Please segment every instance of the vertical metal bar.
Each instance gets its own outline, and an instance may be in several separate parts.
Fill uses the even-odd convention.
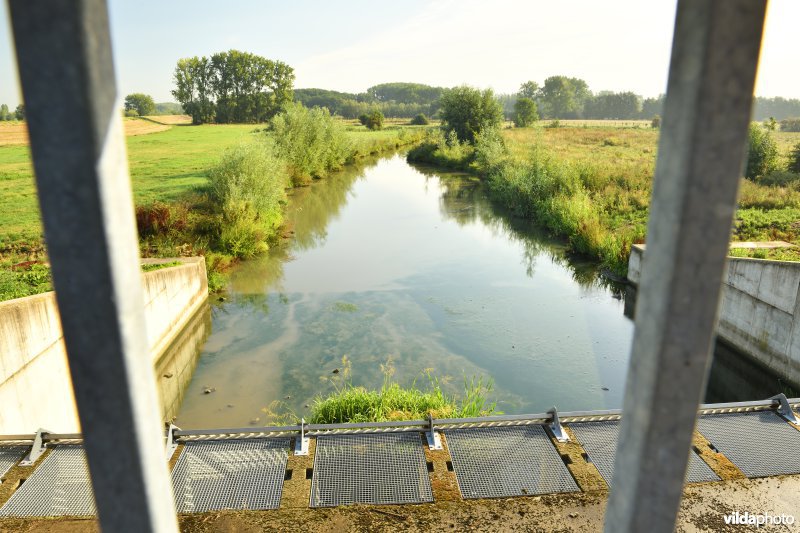
[[[661,133],[641,283],[637,302],[636,321],[613,484],[606,516],[605,531],[617,533],[647,531],[655,533],[673,531],[680,502],[698,404],[704,391],[739,178],[741,174],[766,5],[766,0],[679,0],[678,4],[663,127]]]
[[[146,340],[141,281],[131,190],[112,58],[107,7],[104,0],[8,0],[25,103],[39,199],[67,352],[100,521],[104,531],[175,532],[177,523],[164,454],[153,373]]]

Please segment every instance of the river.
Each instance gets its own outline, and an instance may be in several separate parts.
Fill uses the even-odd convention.
[[[287,241],[260,258],[242,263],[233,273],[225,297],[212,303],[212,332],[202,350],[175,424],[185,428],[264,425],[276,411],[306,417],[313,398],[339,388],[345,376],[353,384],[378,389],[388,372],[397,383],[426,385],[431,374],[452,394],[464,392],[464,380],[479,377],[493,380],[497,409],[507,413],[543,412],[555,404],[561,411],[621,408],[634,323],[624,315],[623,291],[601,278],[594,263],[569,256],[564,241],[552,238],[531,223],[510,216],[489,202],[484,185],[473,176],[411,166],[400,153],[356,166],[291,192],[287,213]],[[742,388],[727,385],[733,373],[713,370],[714,400],[731,400]]]

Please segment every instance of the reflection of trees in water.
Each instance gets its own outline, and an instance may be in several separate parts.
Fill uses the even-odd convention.
[[[356,181],[364,177],[366,171],[375,166],[385,156],[369,158],[349,166],[345,169],[335,173],[321,181],[313,182],[310,186],[297,189],[291,194],[287,215],[287,226],[295,232],[292,248],[301,251],[314,248],[324,243],[327,236],[327,227],[331,220],[335,219],[348,201],[349,193]]]
[[[620,292],[619,285],[601,276],[596,262],[570,254],[564,242],[551,236],[543,229],[532,221],[515,216],[509,211],[490,201],[487,187],[479,178],[463,173],[445,172],[421,165],[413,165],[415,169],[425,176],[427,180],[437,180],[442,192],[440,199],[440,209],[444,217],[455,221],[461,226],[478,221],[492,232],[493,237],[506,239],[520,245],[522,249],[522,263],[529,277],[533,277],[537,259],[543,255],[558,265],[569,269],[575,282],[584,288],[604,288],[609,289],[616,294]]]

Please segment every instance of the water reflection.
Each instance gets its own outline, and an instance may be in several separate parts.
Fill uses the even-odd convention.
[[[372,161],[292,193],[288,213],[290,240],[264,257],[242,264],[232,276],[228,299],[215,307],[212,334],[204,349],[177,423],[186,427],[255,424],[264,422],[264,409],[279,401],[301,416],[314,396],[333,389],[330,379],[346,357],[352,364],[352,383],[376,388],[382,383],[381,364],[393,360],[396,380],[407,385],[431,367],[453,393],[461,391],[464,376],[481,375],[494,377],[499,407],[506,412],[544,411],[555,403],[561,409],[596,409],[620,407],[632,326],[622,313],[622,304],[592,266],[567,256],[563,244],[540,232],[531,223],[510,217],[489,202],[482,184],[471,176],[438,173],[409,166],[402,156]],[[202,394],[205,387],[217,389],[212,394]]]

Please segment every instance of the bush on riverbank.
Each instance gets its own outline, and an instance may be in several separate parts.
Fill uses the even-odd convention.
[[[293,185],[300,185],[306,183],[312,178],[324,177],[332,171],[340,169],[352,155],[353,147],[342,123],[334,119],[326,108],[307,108],[299,104],[293,104],[286,107],[284,111],[272,119],[271,132],[279,152],[288,164],[289,174]]]
[[[284,161],[275,155],[275,151],[270,141],[256,144],[241,145],[225,151],[219,163],[209,171],[209,195],[218,212],[215,235],[222,250],[238,258],[252,257],[267,250],[268,240],[283,221],[283,205],[286,201],[286,189],[289,178]]]
[[[652,130],[623,130],[605,127],[592,129],[573,127],[513,129],[478,137],[475,147],[461,146],[455,149],[440,136],[432,135],[408,154],[410,161],[475,172],[488,182],[493,199],[519,216],[535,220],[553,232],[568,239],[572,250],[598,260],[615,274],[626,275],[630,245],[644,241],[654,169],[657,133]],[[733,240],[798,240],[800,203],[800,187],[792,174],[772,172],[755,181],[742,179]],[[788,154],[795,140],[786,133],[781,150]],[[612,133],[617,143],[606,142]]]

